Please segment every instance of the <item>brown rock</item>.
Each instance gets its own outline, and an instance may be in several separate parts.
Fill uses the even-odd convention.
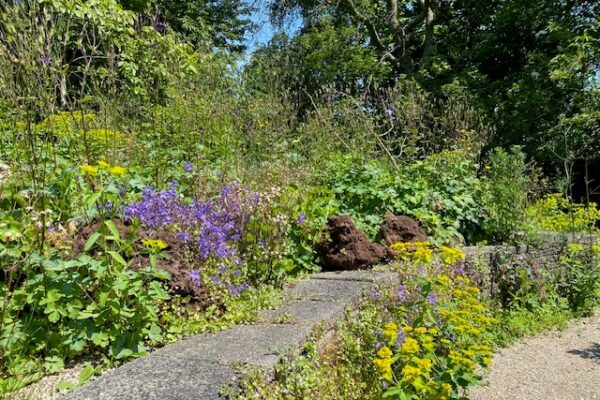
[[[329,238],[323,241],[320,246],[320,253],[323,257],[326,263],[326,269],[348,270],[352,270],[364,268],[384,262],[389,258],[389,252],[387,248],[379,244],[370,242],[364,232],[358,229],[349,216],[336,216],[329,219],[327,225],[327,229]]]
[[[406,216],[397,216],[388,211],[385,215],[380,229],[380,233],[382,237],[388,245],[400,242],[423,242],[428,240],[427,235],[416,220]]]

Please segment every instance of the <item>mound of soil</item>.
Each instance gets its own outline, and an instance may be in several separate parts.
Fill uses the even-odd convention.
[[[380,244],[370,242],[365,233],[358,229],[350,216],[336,216],[329,219],[327,225],[328,238],[323,241],[319,247],[319,252],[326,262],[325,270],[352,270],[361,269],[385,262],[390,256],[390,251],[384,246]]]
[[[406,216],[397,216],[388,211],[384,216],[384,220],[381,225],[380,230],[380,234],[387,244],[390,245],[400,242],[424,242],[428,240],[427,235],[416,220]]]
[[[196,300],[202,301],[207,299],[207,293],[205,287],[195,285],[189,276],[190,261],[185,257],[191,253],[186,244],[177,238],[175,233],[164,230],[148,230],[140,227],[134,231],[133,227],[125,224],[121,221],[115,220],[114,223],[122,239],[130,241],[134,241],[132,259],[130,266],[134,271],[150,266],[149,256],[143,252],[144,247],[142,243],[143,239],[159,239],[169,246],[161,252],[161,256],[157,258],[157,268],[168,272],[170,276],[167,284],[173,294],[187,295],[192,297]],[[91,235],[103,228],[103,223],[97,222],[85,226],[81,228],[74,239],[72,256],[76,256],[82,253],[86,242]]]

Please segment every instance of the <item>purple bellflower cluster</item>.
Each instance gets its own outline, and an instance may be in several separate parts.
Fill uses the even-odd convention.
[[[241,240],[245,227],[250,219],[255,196],[249,195],[248,190],[239,185],[226,185],[217,198],[205,200],[194,200],[190,205],[183,202],[176,191],[176,184],[172,184],[169,190],[158,192],[149,187],[144,190],[142,200],[126,207],[124,215],[125,219],[129,221],[136,219],[150,229],[168,228],[176,231],[178,239],[185,243],[194,242],[197,248],[199,258],[204,261],[211,257],[217,260],[237,256],[237,245]]]
[[[210,277],[210,282],[216,286],[224,286],[231,296],[238,296],[250,287],[247,282],[238,282],[243,278],[240,270],[236,269],[230,273],[227,265],[228,261],[238,266],[243,263],[240,252],[245,230],[258,203],[259,196],[240,185],[226,185],[215,199],[195,200],[188,204],[178,196],[176,184],[172,184],[167,191],[156,191],[150,187],[145,189],[141,200],[126,207],[124,213],[125,220],[130,221],[137,220],[143,225],[151,229],[167,229],[176,233],[176,239],[190,246],[195,252],[200,262],[213,261],[219,263],[218,272]],[[203,285],[200,270],[194,269],[188,272],[189,278],[196,287]],[[236,285],[233,281],[238,281]]]

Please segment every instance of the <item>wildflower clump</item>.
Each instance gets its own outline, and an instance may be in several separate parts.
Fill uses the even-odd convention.
[[[154,251],[161,251],[167,248],[169,246],[165,242],[159,239],[146,239],[142,242],[145,247],[146,247]]]
[[[463,398],[461,394],[468,386],[479,381],[478,370],[491,365],[492,351],[486,340],[491,327],[497,322],[488,315],[486,309],[480,301],[479,289],[473,286],[468,278],[461,276],[439,275],[414,280],[405,285],[406,290],[414,295],[400,305],[394,314],[409,322],[399,329],[397,322],[389,322],[382,328],[382,334],[390,345],[381,348],[373,362],[388,386],[384,396],[407,399],[440,400],[450,400]],[[445,262],[454,264],[459,260],[458,253],[445,250],[448,257]]]
[[[452,266],[456,265],[461,262],[465,258],[465,254],[462,250],[458,248],[454,248],[443,245],[439,247],[440,255],[440,259],[443,264],[448,266]]]
[[[596,203],[581,204],[569,202],[562,194],[552,194],[544,197],[527,208],[527,215],[530,220],[541,229],[545,231],[564,232],[594,231],[597,224],[600,220],[600,210]]]
[[[395,254],[397,258],[406,261],[411,261],[423,264],[428,264],[432,262],[433,258],[433,250],[431,244],[428,242],[410,242],[406,243],[402,242],[391,244],[390,248]]]

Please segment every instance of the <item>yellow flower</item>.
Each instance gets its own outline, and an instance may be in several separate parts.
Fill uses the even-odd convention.
[[[571,243],[568,245],[569,251],[576,253],[582,252],[584,250],[584,246],[580,244],[575,243]]]
[[[414,332],[418,335],[422,335],[426,333],[427,331],[427,329],[423,327],[418,327],[416,328],[415,328]]]
[[[99,167],[103,169],[107,169],[110,168],[110,164],[104,161],[99,161],[98,164]]]
[[[79,167],[81,171],[85,173],[86,174],[94,176],[97,175],[98,171],[97,167],[86,164],[84,164]]]
[[[441,252],[440,256],[441,260],[444,265],[451,266],[455,265],[459,262],[464,259],[465,255],[461,249],[444,246],[440,246],[440,252]]]
[[[391,357],[393,354],[393,352],[386,346],[384,346],[378,351],[377,355],[381,358],[391,358]]]
[[[401,348],[401,351],[408,354],[417,353],[420,349],[418,342],[415,339],[411,338],[406,338]]]
[[[431,371],[433,365],[432,361],[426,358],[422,358],[424,359],[418,359],[417,362],[417,366],[424,371],[428,373]]]
[[[439,399],[442,400],[449,400],[452,393],[452,387],[451,385],[447,383],[443,383],[440,388],[440,395]]]
[[[391,381],[392,379],[392,371],[391,366],[393,362],[394,361],[390,358],[385,358],[381,359],[374,359],[373,362],[377,369],[382,375],[384,379]]]
[[[404,380],[408,382],[411,382],[420,377],[421,371],[419,368],[411,365],[408,365],[404,366],[401,372]]]
[[[119,166],[115,166],[109,169],[109,173],[110,173],[115,176],[121,176],[125,175],[127,171],[124,167]]]
[[[398,328],[396,324],[392,322],[385,325],[383,332],[384,337],[387,339],[390,344],[394,343],[396,341],[398,332]]]
[[[159,250],[163,250],[168,247],[167,243],[159,239],[147,239],[142,241],[143,245],[149,248]]]

